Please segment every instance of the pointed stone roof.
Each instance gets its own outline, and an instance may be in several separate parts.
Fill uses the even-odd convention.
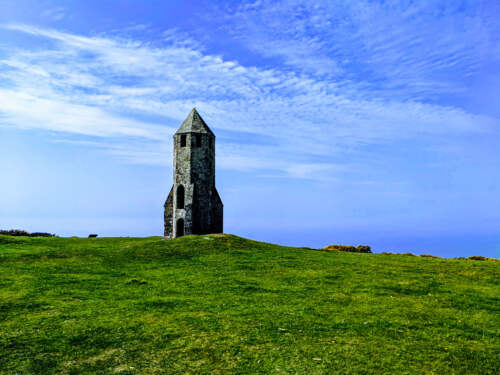
[[[208,133],[214,135],[208,126],[199,114],[195,108],[193,108],[178,130],[177,130],[176,134],[185,133]]]

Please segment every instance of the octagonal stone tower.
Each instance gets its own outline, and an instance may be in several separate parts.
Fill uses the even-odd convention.
[[[195,234],[222,233],[223,229],[223,205],[215,186],[215,136],[194,107],[174,136],[174,165],[173,186],[164,205],[164,237],[169,238],[176,238],[184,235]]]

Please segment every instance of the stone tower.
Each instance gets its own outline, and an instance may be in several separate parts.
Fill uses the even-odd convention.
[[[173,238],[191,234],[223,233],[223,205],[215,186],[215,136],[196,110],[193,109],[174,135],[174,151],[173,186],[164,205],[164,237]]]

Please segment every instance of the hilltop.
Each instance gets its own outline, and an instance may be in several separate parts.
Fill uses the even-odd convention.
[[[317,251],[258,242],[231,235],[207,235],[165,240],[159,237],[141,238],[36,238],[0,236],[0,374],[180,374],[285,374],[434,373],[499,374],[500,329],[498,322],[500,307],[500,263],[373,254]]]

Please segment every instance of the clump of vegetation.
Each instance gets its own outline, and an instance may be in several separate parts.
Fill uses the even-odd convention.
[[[329,245],[323,248],[323,250],[330,251],[342,251],[346,252],[363,253],[371,253],[371,247],[367,245],[360,245],[356,247],[351,245],[338,245],[332,244],[334,245]]]
[[[27,231],[19,229],[12,229],[10,230],[0,230],[0,235],[19,236],[25,236],[29,237],[30,234]]]
[[[33,232],[28,236],[33,237],[54,237],[57,235],[53,234],[44,232]]]
[[[24,230],[18,229],[12,229],[10,230],[0,230],[0,235],[16,236],[37,237],[55,237],[55,234],[53,234],[42,232],[36,232],[30,233]]]
[[[410,252],[402,253],[383,252],[380,254],[385,255],[404,256],[412,257],[416,257],[416,255]],[[431,258],[440,259],[440,257],[427,254],[421,254],[420,257],[427,258]]]
[[[356,249],[357,251],[355,252],[367,253],[371,253],[371,247],[367,245],[360,245],[359,246],[358,245]]]
[[[490,261],[499,261],[499,259],[485,257],[483,256],[469,256],[468,259],[469,260]]]
[[[469,256],[468,259],[471,260],[477,260],[484,261],[488,260],[488,258],[483,256]]]
[[[312,374],[500,374],[498,351],[500,344],[498,325],[500,264],[496,262],[477,262],[446,259],[436,262],[417,257],[361,255],[348,252],[313,251],[258,242],[231,235],[187,236],[171,240],[159,238],[42,238],[0,236],[0,374],[76,374],[80,375],[111,374],[147,375],[172,374]]]

